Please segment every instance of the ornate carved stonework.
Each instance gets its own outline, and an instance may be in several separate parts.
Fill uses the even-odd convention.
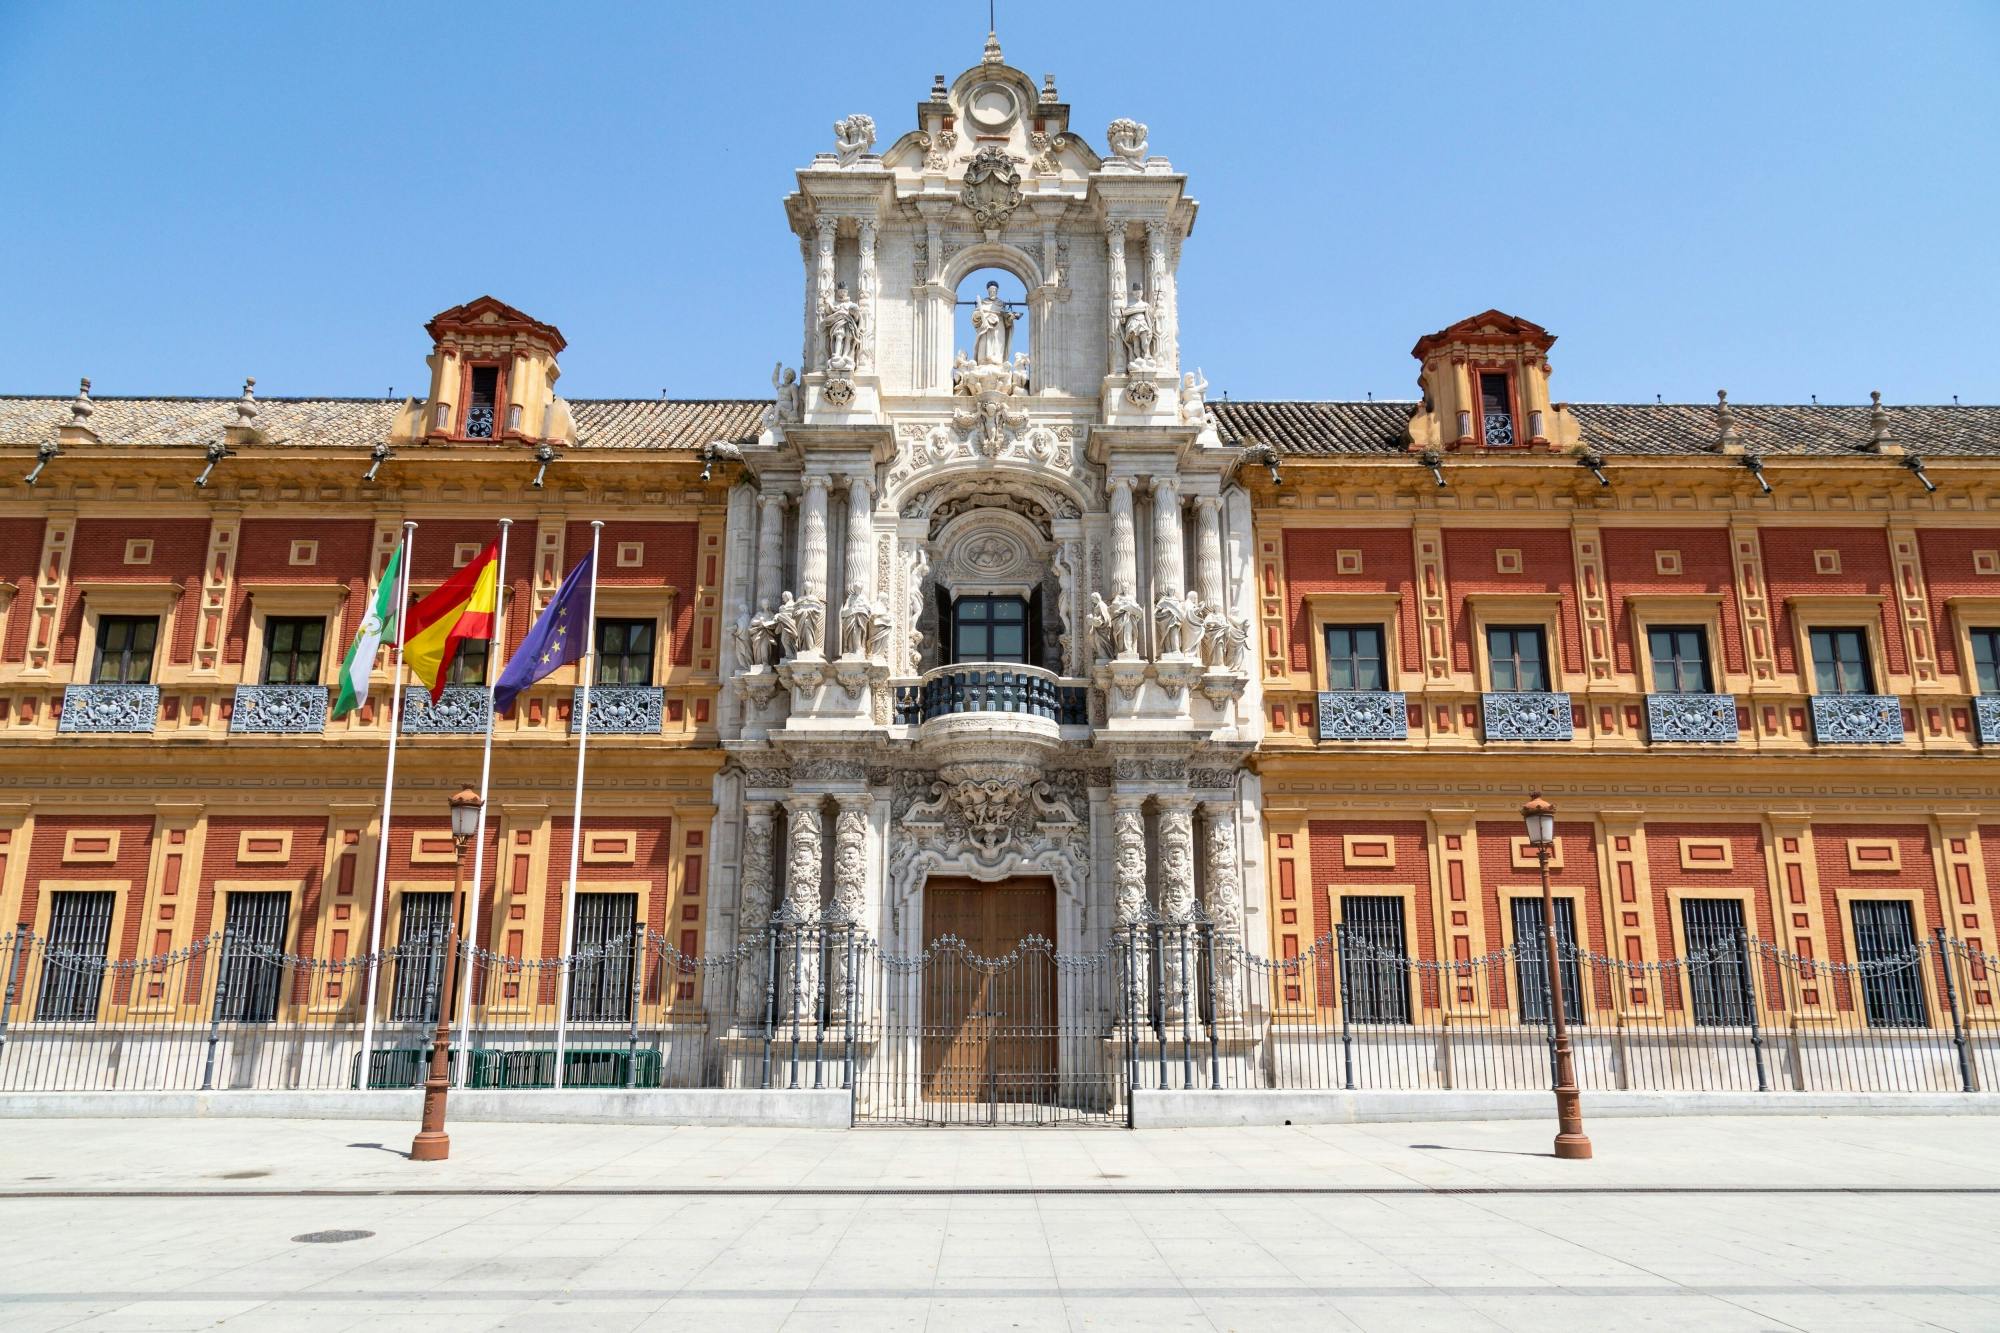
[[[968,164],[960,197],[962,203],[973,212],[975,222],[983,231],[1001,228],[1023,200],[1015,159],[1001,146],[989,145],[975,153]]]
[[[1045,771],[1034,763],[995,759],[946,765],[935,772],[897,772],[892,808],[893,836],[890,867],[894,901],[906,900],[928,874],[944,870],[992,880],[1014,873],[1053,874],[1064,893],[1081,900],[1087,889],[1089,850],[1086,790],[1083,775],[1073,770]]]

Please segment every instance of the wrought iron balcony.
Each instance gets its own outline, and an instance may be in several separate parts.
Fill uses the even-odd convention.
[[[2000,744],[2000,695],[1986,695],[1973,698],[1976,733],[1981,744],[1991,745]]]
[[[1482,695],[1482,729],[1487,741],[1534,741],[1569,740],[1573,738],[1573,716],[1570,695],[1566,692],[1492,692]]]
[[[1489,412],[1483,413],[1484,443],[1489,446],[1510,446],[1516,443],[1514,418],[1510,412]]]
[[[229,729],[232,734],[318,734],[324,731],[329,700],[328,687],[316,685],[241,685],[236,688]]]
[[[447,686],[436,703],[432,703],[428,689],[408,686],[404,696],[401,728],[404,735],[484,734],[490,692],[483,686]]]
[[[62,733],[152,733],[155,729],[160,699],[159,687],[147,684],[95,684],[66,686],[58,729]]]
[[[465,435],[470,438],[490,439],[493,435],[495,419],[494,407],[488,405],[470,407],[467,413],[465,424]]]
[[[1810,699],[1814,741],[1821,744],[1896,744],[1904,740],[1901,700],[1892,695],[1836,694],[1814,696]]]
[[[1405,740],[1408,735],[1408,713],[1405,693],[1392,691],[1327,691],[1318,693],[1318,739],[1323,740]]]
[[[913,725],[950,715],[968,713],[1011,713],[1037,717],[1063,725],[1088,725],[1087,689],[1083,686],[1062,684],[1059,677],[1041,668],[1016,664],[973,664],[949,665],[932,671],[917,684],[897,687],[896,719],[899,724]]]
[[[662,729],[663,691],[660,687],[595,685],[591,687],[589,695],[590,730],[593,735],[659,735]],[[583,718],[583,692],[580,687],[574,692],[570,723],[571,734],[576,732]]]
[[[1654,693],[1647,696],[1648,737],[1655,742],[1726,743],[1738,741],[1740,734],[1734,695],[1729,694],[1687,692],[1683,693]]]

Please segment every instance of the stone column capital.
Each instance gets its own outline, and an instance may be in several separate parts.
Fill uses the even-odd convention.
[[[802,485],[809,496],[812,491],[826,492],[831,488],[831,478],[818,474],[809,474],[802,478]]]
[[[1197,803],[1196,798],[1186,793],[1167,793],[1155,795],[1162,813],[1189,813]]]
[[[779,802],[766,799],[752,799],[744,801],[744,809],[747,817],[754,819],[761,819],[768,820],[772,818]]]
[[[759,493],[758,502],[765,509],[776,509],[780,511],[789,503],[789,497],[780,492],[767,492]]]
[[[1145,793],[1127,792],[1113,792],[1110,798],[1114,812],[1141,811],[1147,798]]]
[[[789,813],[807,813],[818,814],[824,798],[819,792],[808,794],[795,794],[784,799],[783,803]]]
[[[1133,488],[1134,482],[1132,477],[1125,475],[1114,475],[1106,480],[1107,492],[1130,492]]]
[[[856,811],[865,812],[871,808],[875,799],[871,793],[863,792],[837,792],[833,794],[838,808],[841,812]]]

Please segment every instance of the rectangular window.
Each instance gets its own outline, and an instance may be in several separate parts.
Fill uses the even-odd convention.
[[[319,683],[325,626],[324,618],[300,617],[269,617],[265,623],[265,652],[262,671],[262,683],[269,685],[313,685]]]
[[[1330,625],[1325,627],[1327,670],[1327,689],[1335,691],[1380,691],[1386,689],[1386,675],[1383,657],[1384,633],[1380,625]]]
[[[96,1022],[101,998],[115,896],[111,891],[57,891],[52,894],[51,911],[35,1018],[42,1022]]]
[[[486,683],[486,671],[490,641],[483,639],[466,639],[461,642],[446,672],[446,684],[453,685],[483,687]]]
[[[1861,628],[1814,628],[1809,635],[1813,658],[1816,692],[1823,694],[1872,694],[1874,690],[1866,630]]]
[[[290,901],[288,892],[232,892],[227,895],[219,1004],[222,1022],[268,1023],[276,1020],[282,987],[284,946]]]
[[[1497,692],[1544,692],[1550,690],[1545,631],[1542,626],[1492,626],[1487,629],[1488,658],[1492,689]]]
[[[653,684],[653,666],[656,623],[650,619],[598,619],[597,624],[597,654],[595,684],[612,686],[649,686]]]
[[[1653,626],[1648,629],[1648,640],[1653,671],[1654,691],[1660,693],[1708,693],[1712,687],[1706,648],[1706,630],[1699,626]]]
[[[1513,898],[1511,903],[1516,951],[1516,980],[1519,991],[1521,1021],[1526,1024],[1546,1024],[1551,1022],[1546,935],[1544,929],[1544,905],[1540,896]],[[1577,951],[1574,899],[1555,897],[1553,902],[1566,1020],[1580,1024],[1586,1020]]]
[[[491,439],[494,434],[498,387],[498,366],[476,366],[471,369],[471,391],[465,419],[465,435],[470,438]]]
[[[1018,597],[968,595],[959,598],[952,604],[953,660],[957,662],[1027,663],[1028,615],[1026,602]]]
[[[1343,895],[1340,902],[1342,928],[1340,948],[1341,992],[1352,1022],[1409,1024],[1410,1020],[1409,970],[1402,898],[1383,895]]]
[[[96,660],[91,679],[96,684],[150,684],[159,621],[157,617],[119,616],[103,616],[98,619]]]
[[[1905,900],[1856,900],[1851,903],[1856,952],[1868,1023],[1872,1027],[1928,1027],[1922,972],[1923,956],[1918,949],[1912,904]]]
[[[573,943],[575,953],[571,972],[570,1017],[579,1022],[628,1022],[631,1014],[632,960],[636,921],[636,896],[628,893],[579,893],[576,898]]]
[[[1750,1018],[1745,982],[1748,970],[1744,958],[1747,945],[1742,901],[1735,899],[1688,899],[1683,900],[1682,909],[1688,982],[1691,990],[1695,1023],[1699,1026],[1746,1026]]]
[[[1970,631],[1970,636],[1975,671],[1977,691],[1982,694],[2000,694],[2000,628],[1977,628]]]
[[[1483,372],[1479,375],[1482,439],[1489,448],[1511,446],[1517,443],[1509,380],[1509,376],[1503,372]]]
[[[443,960],[452,896],[449,892],[405,892],[402,897],[391,1013],[392,1020],[434,1025],[437,1019],[438,993],[443,984]]]

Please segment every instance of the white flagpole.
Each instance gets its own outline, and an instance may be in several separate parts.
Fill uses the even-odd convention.
[[[389,723],[389,734],[370,923],[366,1008],[357,1089],[365,1090],[368,1086],[376,1015],[387,868],[390,854],[390,824],[393,801],[394,780],[406,667],[402,652],[408,595],[412,570],[415,522],[405,520],[395,604],[395,665]]]
[[[603,520],[593,520],[592,566],[585,631],[587,637],[585,655],[580,660],[581,687],[578,704],[583,716],[578,726],[579,740],[568,869],[560,927],[560,950],[563,961],[558,966],[558,1001],[554,1087],[560,1089],[563,1085],[570,965],[568,961],[572,946],[572,921],[582,838],[581,821],[585,764],[590,721],[589,700],[595,655],[595,633],[594,620],[598,575],[597,561]]]
[[[504,629],[507,586],[506,567],[511,518],[501,518],[498,544],[494,619],[485,662],[484,681],[487,696],[482,761],[479,788],[480,799],[474,845],[474,862],[463,942],[469,950],[478,940],[479,904],[484,871],[483,858],[494,727],[493,697],[496,661],[504,651]],[[460,1087],[466,1086],[469,1068],[470,1018],[472,1005],[474,964],[469,951],[461,970],[463,974],[457,1079]]]

